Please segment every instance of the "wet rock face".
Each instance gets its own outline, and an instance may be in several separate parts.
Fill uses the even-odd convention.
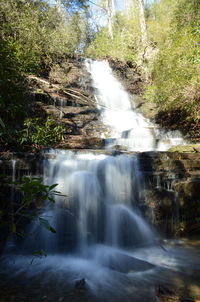
[[[116,59],[109,59],[109,64],[118,78],[123,82],[127,91],[133,94],[141,94],[144,88],[144,82],[142,77],[142,73],[139,66],[130,61],[124,62],[121,61]]]
[[[177,182],[175,182],[173,186],[174,186],[175,191],[178,192],[178,197],[180,209],[182,210],[183,215],[187,216],[187,217],[182,223],[183,232],[187,232],[191,233],[195,235],[199,234],[200,230],[200,177],[198,178],[193,178],[195,179],[190,178],[183,181]]]
[[[178,182],[173,185],[175,190],[179,193],[180,197],[190,199],[199,199],[200,197],[200,179],[196,178],[197,179],[186,179],[188,180]]]
[[[102,133],[106,132],[106,128],[102,123],[100,117],[100,113],[96,105],[96,101],[93,95],[90,76],[87,72],[82,61],[78,59],[70,60],[53,67],[48,78],[39,78],[31,75],[28,80],[29,80],[30,93],[33,100],[32,103],[32,117],[38,117],[45,118],[48,116],[52,117],[58,124],[62,124],[66,130],[62,147],[68,149],[81,148],[94,149],[103,147]],[[81,140],[83,144],[81,147]]]
[[[200,156],[196,153],[189,153],[149,152],[140,155],[140,163],[145,175],[146,191],[144,194],[144,203],[146,207],[146,214],[152,222],[153,224],[157,225],[159,229],[169,236],[198,236],[200,232],[200,161]]]
[[[67,137],[64,143],[62,143],[57,147],[64,149],[91,149],[89,148],[96,149],[100,149],[104,147],[105,145],[105,140],[101,138],[89,136],[79,135],[75,136],[71,135]]]

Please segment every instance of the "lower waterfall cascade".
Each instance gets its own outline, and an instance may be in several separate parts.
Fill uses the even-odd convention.
[[[13,280],[23,280],[22,285],[26,282],[37,283],[45,289],[48,284],[56,288],[55,292],[62,296],[66,287],[73,288],[82,281],[83,287],[90,291],[94,297],[94,301],[127,302],[158,302],[155,289],[157,285],[172,285],[180,278],[185,284],[189,284],[191,276],[197,274],[199,269],[196,264],[199,260],[199,254],[195,251],[181,248],[166,241],[161,240],[159,233],[148,220],[143,211],[146,186],[144,175],[141,170],[137,153],[121,153],[114,155],[108,155],[104,152],[55,150],[49,150],[44,154],[48,155],[43,161],[43,181],[45,185],[59,184],[56,188],[63,196],[55,196],[55,204],[47,203],[39,212],[40,217],[47,219],[49,223],[57,232],[53,233],[41,226],[37,218],[32,221],[26,231],[28,235],[20,241],[13,239],[5,248],[3,267],[2,271],[11,273]],[[120,84],[114,77],[107,62],[86,60],[85,64],[88,71],[91,75],[98,106],[101,111],[103,121],[110,129],[107,147],[111,149],[116,145],[121,145],[131,151],[164,151],[172,145],[185,142],[178,132],[163,132],[132,108],[129,97]],[[39,251],[44,251],[47,257],[34,257],[33,253]],[[16,170],[17,161],[13,161],[13,166]],[[16,180],[16,172],[13,172],[13,180]],[[54,297],[54,301],[69,301],[61,300]],[[189,273],[180,276],[183,271]]]

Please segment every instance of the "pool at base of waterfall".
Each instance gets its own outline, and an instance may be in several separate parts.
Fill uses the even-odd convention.
[[[163,300],[166,301],[184,301],[180,299],[191,299],[186,301],[197,301],[200,297],[200,271],[196,264],[200,261],[200,249],[198,246],[190,247],[193,245],[182,246],[182,242],[172,241],[169,243],[163,243],[160,245],[126,251],[101,245],[93,246],[85,257],[76,255],[54,254],[49,254],[44,257],[40,257],[32,255],[5,255],[1,262],[0,287],[1,302],[7,301],[18,302],[26,301],[33,302],[47,301],[50,302],[65,301],[106,302],[104,301],[147,302],[162,301],[162,296],[171,300]]]

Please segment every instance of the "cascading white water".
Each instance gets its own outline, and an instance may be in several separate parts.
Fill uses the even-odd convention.
[[[86,68],[91,75],[95,90],[95,94],[98,106],[102,111],[101,113],[103,122],[110,128],[110,138],[114,139],[114,143],[109,144],[109,146],[117,145],[121,145],[132,151],[150,151],[155,150],[164,151],[173,145],[184,144],[184,141],[181,135],[178,131],[169,131],[159,130],[155,125],[145,118],[135,109],[135,105],[131,105],[130,97],[119,82],[113,75],[112,71],[107,61],[93,61],[89,59],[85,61]]]
[[[142,175],[139,168],[137,157],[129,157],[124,155],[116,156],[96,155],[89,153],[60,152],[52,150],[55,158],[44,161],[44,181],[47,185],[58,184],[57,190],[68,197],[64,198],[57,197],[55,205],[47,205],[41,217],[47,219],[56,230],[57,234],[53,234],[42,228],[37,221],[32,224],[30,233],[35,235],[24,242],[24,251],[34,249],[39,250],[43,249],[48,253],[75,253],[81,257],[94,257],[99,245],[105,246],[104,251],[112,249],[123,250],[155,243],[155,235],[142,216],[139,209],[142,197]],[[87,69],[91,73],[99,106],[104,108],[102,113],[104,122],[111,127],[112,133],[116,138],[116,143],[125,145],[134,150],[151,150],[156,148],[155,130],[150,122],[145,119],[142,115],[132,110],[129,97],[119,82],[115,79],[106,60],[101,62],[86,60]]]
[[[10,269],[16,280],[35,280],[45,285],[45,296],[48,283],[58,283],[65,293],[67,284],[74,285],[77,280],[85,280],[88,287],[98,298],[102,302],[119,302],[123,301],[132,302],[134,297],[135,302],[157,301],[155,294],[155,285],[161,284],[161,269],[156,269],[155,265],[167,268],[167,272],[163,275],[163,284],[172,277],[168,275],[169,267],[177,271],[177,263],[182,270],[182,263],[186,264],[185,254],[181,255],[184,260],[180,260],[180,251],[172,255],[171,250],[167,251],[158,244],[157,236],[143,216],[140,207],[143,200],[143,176],[140,170],[137,155],[127,155],[109,156],[102,154],[75,152],[56,150],[50,150],[48,159],[44,160],[44,183],[48,185],[58,184],[56,189],[66,196],[56,196],[56,204],[47,204],[40,216],[48,221],[56,231],[56,235],[41,227],[37,218],[29,227],[29,234],[19,246],[16,257],[12,254],[10,259],[6,260],[6,269]],[[182,140],[173,141],[170,134],[169,145],[165,142],[162,134],[158,143],[156,137],[162,133],[140,114],[132,110],[129,97],[117,80],[113,76],[107,62],[97,62],[87,61],[86,66],[91,73],[96,91],[96,96],[100,109],[104,108],[102,114],[103,120],[111,129],[111,137],[116,138],[115,144],[124,145],[131,150],[144,151],[158,149],[165,149],[170,145]],[[38,251],[43,251],[47,252],[47,257],[33,260],[31,254]],[[160,179],[158,178],[156,186],[160,187]],[[63,299],[57,298],[53,301],[64,301]],[[196,265],[192,264],[191,268],[195,269]],[[15,179],[15,173],[13,172],[13,179]],[[15,167],[13,161],[13,171]]]
[[[72,250],[82,256],[86,257],[91,256],[91,247],[99,244],[119,249],[130,248],[147,245],[155,243],[155,237],[153,232],[142,217],[138,208],[138,204],[140,200],[142,175],[139,169],[137,158],[133,158],[122,155],[116,157],[112,156],[85,154],[74,154],[71,152],[63,154],[57,154],[57,158],[45,161],[44,170],[44,179],[46,183],[50,185],[54,183],[58,184],[57,190],[58,190],[67,197],[57,197],[55,206],[49,205],[46,208],[41,217],[48,220],[52,226],[56,229],[57,234],[52,234],[46,230],[39,231],[41,227],[35,222],[30,232],[39,234],[32,239],[30,239],[25,243],[24,250],[33,248],[42,249],[48,252],[59,253],[64,251],[68,252]]]

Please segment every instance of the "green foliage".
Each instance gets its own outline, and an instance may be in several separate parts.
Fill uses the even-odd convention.
[[[49,231],[53,233],[56,233],[56,230],[49,224],[48,220],[47,220],[43,218],[39,217],[39,221],[42,226]]]
[[[1,129],[0,130],[0,145],[4,145],[4,147],[8,146],[12,146],[14,148],[18,148],[26,146],[45,147],[52,147],[61,142],[64,138],[65,128],[62,124],[58,124],[56,121],[49,117],[45,121],[39,118],[26,118],[23,123],[23,125],[19,125],[14,128],[14,125],[5,125],[5,127],[2,127],[0,122]],[[1,122],[4,123],[4,121]]]
[[[139,21],[137,16],[131,17],[128,15],[123,15],[122,13],[118,12],[115,17],[113,24],[113,40],[111,40],[109,36],[107,27],[105,27],[98,32],[94,40],[86,50],[86,55],[94,58],[109,57],[118,59],[123,60],[128,60],[135,61],[139,52],[141,48],[140,34],[140,30]]]
[[[24,195],[21,201],[21,205],[27,207],[29,207],[32,202],[34,202],[38,205],[42,204],[45,200],[49,200],[51,202],[55,203],[55,200],[51,197],[54,195],[60,194],[59,192],[54,190],[54,189],[57,185],[58,184],[54,184],[50,186],[46,185],[43,184],[41,179],[39,179],[35,178],[31,179],[28,177],[23,177],[23,182],[20,186],[21,189],[24,194]],[[18,184],[19,186],[19,182],[14,182],[14,184]]]
[[[55,195],[61,195],[60,192],[54,190],[57,185],[58,184],[54,184],[50,186],[46,185],[44,185],[40,179],[35,178],[31,179],[27,177],[24,177],[23,182],[20,186],[24,196],[21,200],[21,203],[17,210],[14,214],[14,219],[11,221],[15,221],[15,223],[12,223],[12,231],[16,232],[17,228],[17,222],[16,218],[24,216],[31,218],[35,217],[35,214],[29,214],[30,207],[33,203],[38,206],[42,205],[44,201],[49,201],[55,203],[55,201],[53,197]],[[45,219],[41,217],[38,217],[41,226],[53,233],[56,233],[56,230],[49,224],[48,220]],[[15,182],[15,184],[20,184],[17,182]]]
[[[0,21],[1,27],[0,29],[1,33],[1,42],[3,42],[1,52],[5,57],[5,59],[12,60],[16,67],[22,72],[29,72],[36,73],[46,66],[52,63],[52,60],[61,56],[68,54],[73,54],[74,49],[78,46],[75,42],[72,48],[71,43],[71,37],[70,33],[72,24],[71,17],[66,21],[62,14],[55,8],[50,8],[46,1],[40,0],[35,1],[31,0],[25,1],[12,0],[8,1],[0,0],[0,12],[2,17]],[[9,68],[14,67],[9,64]]]
[[[46,121],[44,122],[38,118],[29,118],[25,119],[24,125],[25,127],[22,132],[21,130],[19,140],[21,144],[28,144],[46,146],[53,146],[61,141],[62,141],[65,130],[65,128],[61,125],[57,124],[54,120],[49,117],[48,117]]]
[[[34,178],[24,177],[22,181],[17,181],[11,182],[12,190],[19,191],[21,192],[22,197],[19,202],[10,201],[7,208],[2,209],[0,212],[1,221],[0,228],[8,228],[9,232],[22,236],[24,232],[21,226],[23,220],[29,221],[33,219],[38,219],[41,226],[53,233],[56,233],[56,230],[49,224],[48,220],[43,217],[38,216],[38,209],[47,201],[55,204],[55,196],[63,196],[60,192],[55,190],[58,184],[48,185],[43,184],[42,179]]]
[[[175,12],[174,24],[178,30],[182,29],[182,27],[187,27],[185,26],[191,27],[195,29],[199,29],[200,21],[200,2],[195,0],[185,1],[187,0],[178,0],[178,6]]]
[[[148,34],[149,39],[155,46],[155,43],[158,47],[162,47],[163,44],[168,38],[170,32],[171,26],[171,22],[173,18],[175,9],[176,9],[178,0],[161,0],[160,2],[156,1],[157,2],[152,2],[151,6],[149,7],[147,16]]]
[[[153,1],[150,6],[146,9],[146,17],[148,29],[148,46],[145,54],[146,56],[144,61],[144,51],[141,45],[141,37],[139,17],[137,3],[124,14],[117,13],[113,21],[113,41],[109,38],[107,26],[98,32],[93,42],[86,51],[86,55],[95,58],[111,57],[123,60],[130,60],[139,62],[145,70],[147,70],[146,74],[151,74],[151,82],[146,91],[146,98],[157,103],[160,106],[161,110],[181,112],[182,116],[186,117],[188,123],[198,124],[200,117],[200,79],[199,75],[200,63],[200,49],[199,45],[200,37],[200,2],[195,0],[162,0],[158,1]],[[143,57],[143,60],[141,64],[141,57]]]
[[[200,36],[200,32],[199,28],[200,22],[200,3],[196,1],[179,0],[176,7],[171,25],[171,29],[165,42],[160,46],[160,50],[154,64],[154,68],[152,76],[152,83],[148,88],[146,94],[147,99],[150,99],[158,103],[162,108],[162,110],[173,110],[178,109],[185,113],[188,120],[198,123],[200,119],[200,79],[199,75],[200,63],[200,50],[199,46]]]
[[[0,146],[2,146],[6,149],[7,147],[12,146],[14,148],[18,146],[19,144],[18,138],[21,133],[20,131],[21,131],[19,127],[14,128],[14,126],[10,125],[8,125],[8,122],[3,121],[3,122],[5,125],[5,127],[2,127],[0,130]]]
[[[84,1],[64,1],[69,9],[65,16],[56,6],[50,7],[47,0],[0,0],[0,92],[0,142],[2,146],[9,145],[16,145],[18,136],[16,132],[20,131],[23,124],[24,120],[28,116],[29,102],[27,95],[27,84],[25,79],[28,74],[35,74],[48,73],[52,65],[60,61],[64,58],[72,56],[80,49],[80,44],[83,38],[84,25],[85,19],[77,12],[77,8],[84,8]],[[47,145],[49,141],[51,144],[59,141],[61,134],[61,127],[59,126],[52,132],[55,136],[54,140],[48,132],[53,129],[53,124],[48,120],[43,129],[47,131],[47,136],[44,131],[34,124],[35,128],[30,139],[33,143]],[[23,136],[24,142],[29,140]],[[48,141],[44,143],[44,138]],[[69,8],[73,6],[73,10]],[[16,139],[13,134],[16,134]]]

